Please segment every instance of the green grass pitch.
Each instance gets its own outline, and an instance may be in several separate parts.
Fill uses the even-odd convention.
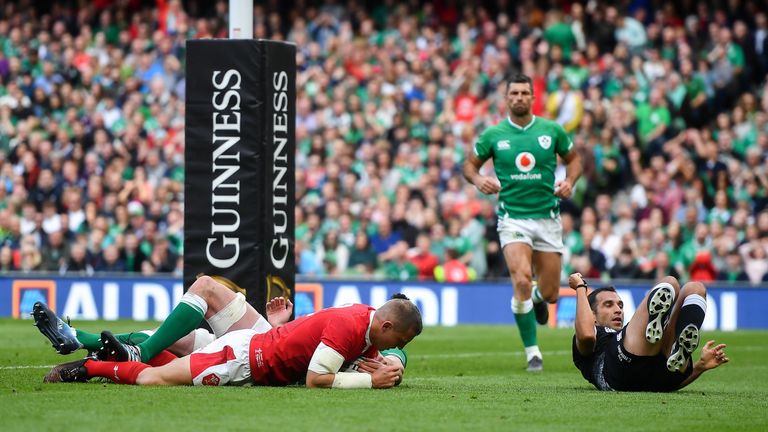
[[[0,320],[0,431],[189,431],[224,430],[421,431],[425,430],[532,431],[614,431],[768,431],[768,332],[744,331],[729,333],[704,332],[704,338],[727,343],[731,363],[710,372],[683,391],[671,394],[598,392],[582,379],[570,360],[570,330],[540,329],[540,344],[545,356],[545,372],[538,374],[525,373],[521,344],[513,326],[461,326],[452,328],[430,327],[408,347],[409,363],[403,384],[392,391],[364,390],[353,391],[311,390],[300,387],[278,388],[196,388],[192,387],[146,388],[98,383],[76,384],[42,384],[48,366],[78,357],[74,355],[58,356],[29,320]],[[149,328],[151,323],[120,322],[78,322],[84,330],[97,331],[107,328],[121,332]]]

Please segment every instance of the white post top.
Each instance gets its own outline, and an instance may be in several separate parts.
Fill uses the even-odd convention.
[[[253,39],[253,0],[229,0],[229,39]]]

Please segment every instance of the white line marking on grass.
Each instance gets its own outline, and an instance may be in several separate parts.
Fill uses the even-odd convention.
[[[507,351],[503,352],[468,352],[448,354],[436,354],[414,355],[415,358],[433,359],[442,358],[458,358],[481,357],[492,356],[496,357],[505,356],[510,356],[521,357],[525,355],[525,353],[521,351]],[[571,355],[572,351],[542,351],[543,355],[561,356],[566,355]]]
[[[492,356],[497,357],[506,357],[508,356],[521,357],[525,355],[525,353],[521,351],[507,351],[503,352],[471,352],[449,353],[435,354],[413,355],[416,358],[431,359],[454,358],[461,358],[484,357]],[[728,349],[739,351],[763,351],[768,350],[768,346],[736,346]],[[567,350],[558,350],[556,351],[542,351],[542,355],[561,356],[571,355],[573,351]]]
[[[51,368],[54,366],[52,365],[21,365],[19,366],[0,366],[0,370],[7,370],[28,369],[42,369]]]

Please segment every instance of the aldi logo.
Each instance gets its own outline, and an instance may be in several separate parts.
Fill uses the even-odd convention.
[[[34,303],[39,301],[47,305],[51,310],[56,311],[56,282],[53,280],[14,280],[12,286],[12,290],[11,309],[13,318],[30,318]]]
[[[539,136],[538,138],[538,142],[541,147],[545,150],[547,150],[551,147],[552,141],[551,137],[549,136]]]

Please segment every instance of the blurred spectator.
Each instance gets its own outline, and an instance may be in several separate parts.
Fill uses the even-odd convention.
[[[428,234],[424,233],[420,233],[417,238],[416,243],[416,247],[409,251],[409,259],[417,269],[418,273],[418,278],[421,280],[432,280],[434,277],[434,269],[439,263],[438,257],[430,252],[431,242]]]
[[[757,284],[763,280],[764,275],[768,273],[768,255],[764,246],[758,241],[754,240],[741,246],[739,251],[744,263],[744,270],[752,283]]]
[[[670,113],[663,95],[663,90],[657,86],[651,90],[648,102],[639,105],[636,113],[638,125],[638,133],[642,148],[647,155],[652,156],[660,153],[666,138],[667,130],[671,123],[671,118]]]
[[[596,232],[593,225],[583,225],[581,228],[581,235],[584,245],[583,255],[588,258],[589,268],[589,272],[584,274],[590,274],[590,277],[599,278],[607,269],[606,259],[604,254],[599,250],[594,248],[595,242]]]
[[[345,273],[347,269],[350,257],[350,252],[346,245],[340,242],[337,230],[331,228],[325,235],[322,244],[319,248],[319,257],[325,267],[325,274],[330,275],[341,275]]]
[[[103,256],[99,263],[94,267],[94,271],[99,272],[119,273],[127,270],[125,264],[121,258],[119,250],[117,246],[113,244],[106,247],[103,252]]]
[[[744,270],[744,266],[740,255],[737,250],[733,250],[728,253],[726,260],[725,267],[718,273],[717,280],[729,282],[744,282],[749,281],[749,277]]]
[[[392,222],[386,218],[379,221],[376,232],[371,236],[370,241],[372,248],[378,255],[386,252],[402,238],[400,233],[392,231]]]
[[[550,117],[554,119],[568,132],[574,131],[578,126],[581,121],[583,114],[583,97],[580,91],[572,89],[572,86],[568,79],[560,78],[559,90],[552,92],[546,102],[547,111]]]
[[[710,251],[701,251],[696,254],[693,262],[690,267],[690,279],[694,281],[708,282],[716,280],[717,272],[712,262],[712,257]]]
[[[13,253],[12,249],[8,246],[2,246],[0,249],[0,273],[5,273],[17,270],[17,269],[13,261]]]
[[[138,238],[134,232],[126,232],[124,236],[124,246],[121,254],[120,261],[124,262],[127,271],[139,273],[143,267],[143,263],[147,258],[143,251],[139,247],[140,243]]]
[[[320,260],[313,250],[305,248],[304,242],[297,239],[295,242],[295,252],[297,273],[312,276],[318,276],[324,274],[324,270]]]
[[[656,256],[651,260],[647,260],[639,269],[639,274],[636,276],[640,279],[659,281],[666,276],[671,276],[679,279],[681,276],[675,267],[671,264],[669,256],[667,252],[663,250],[656,251]]]
[[[25,272],[32,272],[41,270],[41,266],[42,258],[38,247],[33,237],[29,236],[25,236],[22,240],[20,255],[21,255],[20,259],[19,270]]]
[[[400,280],[402,281],[416,279],[418,275],[418,270],[414,264],[408,260],[407,254],[408,250],[408,244],[403,239],[394,244],[385,252],[379,255],[380,260],[384,262],[383,271],[383,276],[390,280]]]
[[[348,265],[349,270],[356,274],[371,274],[376,268],[378,260],[376,251],[370,245],[368,236],[364,231],[359,231],[355,238],[355,243],[350,253],[350,257]]]
[[[434,277],[436,281],[448,283],[463,283],[475,280],[477,276],[474,270],[458,259],[459,257],[458,252],[454,249],[450,248],[446,250],[446,263],[436,266],[434,270]]]
[[[641,271],[637,277],[656,277],[668,263],[687,281],[698,252],[709,250],[717,274],[725,275],[737,249],[753,284],[764,278],[765,245],[768,241],[768,26],[765,12],[737,13],[720,4],[687,3],[661,9],[650,7],[624,9],[604,2],[576,3],[563,9],[540,5],[533,13],[518,13],[518,6],[480,3],[464,8],[415,1],[392,8],[343,1],[321,6],[310,2],[302,10],[255,8],[255,36],[290,41],[297,44],[296,236],[301,250],[319,259],[320,270],[310,264],[312,273],[380,275],[386,263],[375,258],[403,239],[412,247],[420,233],[429,233],[431,254],[446,262],[446,247],[458,248],[461,261],[486,277],[504,277],[506,272],[495,231],[494,197],[481,196],[461,179],[460,165],[482,129],[505,119],[504,82],[509,73],[520,70],[534,78],[536,115],[555,118],[565,125],[584,163],[584,176],[562,208],[573,217],[565,234],[564,264],[607,276],[626,248],[630,248]],[[178,272],[183,252],[184,46],[187,39],[227,36],[226,2],[79,2],[64,9],[56,2],[8,2],[0,22],[6,36],[0,60],[0,246],[10,249],[13,267],[52,269],[64,254],[63,270],[102,265],[115,246],[128,272]],[[22,254],[24,235],[33,237],[42,260]],[[75,242],[86,248],[85,264],[71,258]],[[346,270],[343,264],[344,246],[350,251]],[[360,235],[370,235],[374,251]]]
[[[631,249],[627,247],[622,249],[614,266],[612,266],[609,272],[611,279],[636,279],[639,275],[640,271]]]
[[[70,254],[68,259],[62,269],[62,272],[68,274],[92,275],[94,271],[93,267],[88,262],[86,258],[86,246],[81,242],[76,242],[70,246]]]
[[[48,234],[47,242],[42,249],[42,256],[41,269],[45,271],[58,271],[65,265],[66,261],[70,254],[69,247],[64,238],[64,234],[62,230],[57,230]]]

